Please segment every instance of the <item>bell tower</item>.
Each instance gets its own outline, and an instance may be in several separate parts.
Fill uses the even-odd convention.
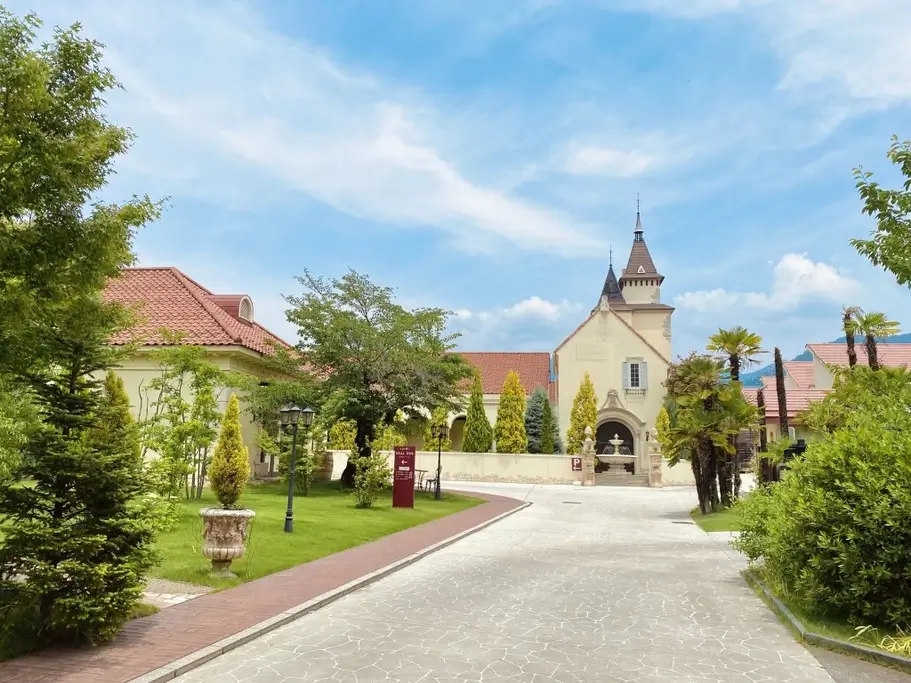
[[[633,305],[638,304],[660,304],[660,287],[665,277],[658,273],[646,244],[637,199],[637,210],[633,244],[627,265],[623,270],[618,282],[622,296],[626,303]]]

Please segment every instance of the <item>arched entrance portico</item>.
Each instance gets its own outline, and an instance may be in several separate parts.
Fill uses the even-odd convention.
[[[616,436],[624,442],[620,448],[622,453],[636,456],[635,466],[628,465],[627,469],[632,473],[638,474],[647,471],[647,464],[642,463],[645,423],[640,420],[631,412],[617,406],[603,409],[598,413],[595,434],[595,453],[612,452],[610,441]],[[606,468],[596,463],[596,471],[600,471]]]

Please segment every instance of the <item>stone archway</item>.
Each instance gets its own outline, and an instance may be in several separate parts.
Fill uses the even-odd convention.
[[[463,449],[464,433],[464,429],[466,421],[466,416],[459,416],[454,419],[451,425],[449,437],[450,439],[450,451],[459,452]]]
[[[645,423],[633,413],[619,406],[606,406],[598,413],[595,433],[596,447],[596,453],[601,453],[605,447],[609,446],[608,440],[613,439],[615,433],[624,441],[623,448],[636,458],[635,465],[626,465],[627,472],[640,473],[646,471],[648,466],[647,457],[643,455],[647,449],[645,447]],[[601,471],[607,468],[596,465],[596,471]]]
[[[615,436],[623,440],[622,448],[628,449],[629,453],[635,455],[636,451],[635,440],[631,429],[624,423],[614,420],[608,420],[599,425],[596,431],[595,440],[596,453],[602,453],[612,445],[609,443]]]

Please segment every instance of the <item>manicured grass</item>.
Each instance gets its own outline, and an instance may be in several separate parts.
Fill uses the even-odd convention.
[[[145,603],[140,602],[135,605],[132,610],[130,616],[130,620],[134,619],[141,618],[153,615],[160,611],[158,607]]]
[[[151,574],[161,578],[223,588],[302,564],[480,504],[483,500],[447,493],[441,501],[435,501],[431,493],[415,492],[415,509],[391,508],[391,492],[386,492],[371,509],[358,510],[354,507],[351,495],[334,484],[315,485],[309,497],[296,497],[294,503],[294,533],[285,535],[283,528],[286,506],[286,488],[278,484],[250,485],[239,503],[257,512],[249,536],[245,556],[231,565],[237,579],[216,579],[210,576],[211,564],[201,554],[203,522],[198,510],[219,505],[210,491],[206,491],[202,500],[183,503],[178,528],[159,537],[157,548],[162,560]]]
[[[698,508],[694,508],[691,512],[691,516],[697,525],[706,532],[741,531],[739,515],[735,508],[728,508],[715,513],[711,513],[707,515],[703,515]]]

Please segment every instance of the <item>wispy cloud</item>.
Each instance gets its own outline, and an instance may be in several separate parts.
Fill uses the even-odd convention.
[[[140,139],[132,161],[134,169],[207,187],[210,195],[218,193],[216,178],[237,174],[270,180],[356,217],[388,224],[444,231],[467,242],[476,234],[529,249],[551,251],[565,255],[583,255],[603,245],[582,222],[561,211],[473,180],[459,168],[458,160],[443,156],[444,141],[436,139],[443,115],[418,92],[354,70],[309,44],[294,42],[268,29],[241,4],[189,2],[175,3],[123,2],[114,13],[106,2],[83,3],[77,15],[68,13],[65,3],[38,2],[37,9],[51,21],[67,23],[79,17],[89,33],[107,42],[109,62],[127,90],[113,102],[114,110],[133,125]],[[224,200],[231,202],[244,183],[234,179]]]
[[[462,335],[458,346],[464,350],[550,350],[561,335],[569,332],[581,320],[582,308],[580,304],[565,300],[553,301],[535,295],[510,305],[499,308],[476,310],[463,309],[454,311],[454,315],[450,322],[450,328]]]

